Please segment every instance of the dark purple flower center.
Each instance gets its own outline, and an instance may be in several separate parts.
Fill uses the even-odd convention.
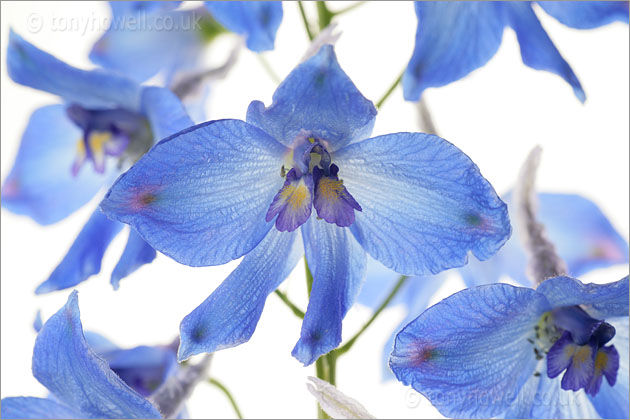
[[[361,207],[347,190],[338,176],[339,168],[334,164],[324,142],[313,137],[304,135],[297,138],[293,150],[293,156],[288,165],[292,167],[287,171],[284,165],[280,175],[286,178],[285,183],[273,199],[266,216],[268,222],[277,216],[275,224],[279,231],[293,231],[307,221],[311,214],[313,206],[316,210],[318,217],[329,223],[342,227],[350,226],[355,220],[354,210],[362,211]]]
[[[120,108],[110,109],[87,109],[73,103],[66,110],[68,116],[83,132],[82,138],[77,142],[77,156],[72,168],[72,173],[76,176],[83,165],[87,160],[91,161],[96,172],[101,173],[105,172],[106,156],[117,157],[120,168],[126,161],[132,163],[149,150],[153,142],[153,138],[150,126],[146,118],[141,114]]]

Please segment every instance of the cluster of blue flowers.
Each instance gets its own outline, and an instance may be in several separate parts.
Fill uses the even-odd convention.
[[[593,269],[628,263],[628,244],[594,203],[578,195],[538,193],[540,207],[537,218],[567,269],[536,280],[527,275],[527,266],[541,257],[530,250],[531,227],[519,219],[517,191],[499,196],[474,162],[456,146],[435,134],[404,132],[372,136],[377,110],[346,74],[324,32],[313,43],[314,49],[278,86],[269,105],[253,99],[244,119],[205,120],[208,71],[202,67],[201,54],[224,32],[238,33],[253,53],[271,50],[287,4],[280,2],[209,2],[192,9],[175,2],[130,2],[111,2],[112,26],[94,45],[89,57],[98,70],[76,69],[10,31],[6,67],[13,82],[56,95],[59,101],[34,111],[25,129],[14,165],[2,185],[2,207],[44,225],[60,222],[98,195],[103,198],[50,277],[35,289],[40,294],[71,288],[100,272],[105,250],[127,224],[129,233],[126,246],[111,274],[112,287],[160,254],[192,267],[221,265],[243,257],[238,266],[207,298],[181,321],[179,338],[169,345],[121,349],[99,335],[82,331],[77,292],[39,330],[33,353],[33,376],[51,392],[50,398],[12,397],[2,399],[2,418],[135,418],[188,417],[184,404],[189,392],[172,391],[194,386],[204,372],[185,360],[196,354],[207,354],[246,343],[254,333],[268,296],[275,291],[304,256],[310,297],[292,355],[305,366],[341,355],[343,319],[355,302],[377,309],[381,302],[404,305],[407,316],[388,341],[383,352],[384,379],[395,378],[424,395],[443,415],[451,417],[628,417],[628,277],[609,284],[585,284],[576,278]],[[525,65],[560,75],[582,103],[586,98],[581,83],[540,24],[531,2],[414,2],[418,23],[414,50],[401,81],[406,101],[419,101],[424,89],[450,84],[485,64],[497,52],[506,25],[515,30]],[[628,2],[538,2],[539,7],[566,26],[585,30],[617,21],[628,22]],[[148,23],[169,17],[177,31],[141,31],[115,26],[130,15]],[[467,288],[426,309],[430,299],[453,271],[461,275]],[[320,24],[337,16],[319,1]],[[183,24],[193,18],[200,18],[193,28]],[[147,84],[158,77],[161,87]]]

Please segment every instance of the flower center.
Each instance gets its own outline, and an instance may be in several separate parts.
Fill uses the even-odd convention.
[[[133,163],[149,150],[153,142],[153,138],[150,126],[145,117],[141,114],[123,109],[87,109],[73,103],[66,110],[68,116],[83,132],[83,136],[77,141],[76,158],[72,168],[72,173],[75,177],[81,168],[87,160],[92,161],[95,171],[99,173],[105,173],[106,156],[118,157],[118,167],[122,167],[125,162]]]
[[[275,227],[280,231],[293,231],[307,221],[311,214],[313,206],[316,210],[318,217],[329,223],[342,227],[350,226],[355,220],[354,210],[362,211],[361,207],[347,190],[338,176],[339,168],[333,163],[325,142],[305,134],[301,134],[295,140],[290,160],[281,168],[280,175],[286,178],[284,185],[273,199],[266,216],[268,222],[276,218]]]

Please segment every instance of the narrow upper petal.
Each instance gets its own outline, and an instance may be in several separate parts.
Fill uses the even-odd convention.
[[[112,273],[110,282],[116,291],[118,289],[120,280],[131,274],[143,265],[150,263],[156,258],[156,251],[148,244],[132,229],[130,229],[128,240],[122,255]]]
[[[254,2],[244,1],[206,1],[205,4],[217,21],[231,31],[245,36],[247,48],[255,52],[260,52],[269,50],[273,50],[277,31],[282,20],[283,14],[282,2],[270,1],[258,1]]]
[[[92,62],[107,69],[115,71],[142,82],[162,71],[166,73],[166,79],[170,80],[177,71],[195,68],[201,57],[204,45],[199,19],[203,14],[200,9],[186,10],[169,10],[180,2],[123,2],[110,2],[112,9],[112,23],[104,34],[94,45],[89,56]],[[142,6],[142,10],[138,10],[138,6]],[[150,6],[153,10],[147,10]]]
[[[120,223],[109,219],[97,208],[86,223],[59,265],[55,269],[47,280],[40,284],[35,293],[40,294],[72,287],[84,281],[91,276],[100,272],[102,258],[110,243],[123,227]]]
[[[27,215],[42,225],[54,223],[63,219],[89,201],[103,185],[112,181],[115,168],[111,164],[104,173],[100,174],[90,168],[83,168],[76,176],[72,176],[72,169],[77,153],[77,144],[82,141],[82,132],[67,118],[64,105],[50,105],[38,109],[32,114],[22,138],[19,150],[13,166],[2,187],[2,206],[14,213]]]
[[[413,54],[403,76],[403,87],[405,99],[411,101],[417,101],[426,88],[443,86],[464,77],[474,70],[482,66],[492,58],[500,46],[505,23],[501,2],[480,2],[476,1],[464,2],[424,2],[416,1],[415,6],[418,23]]]
[[[129,170],[116,181],[101,204],[103,211],[110,217],[133,226],[151,246],[181,263],[193,266],[218,265],[240,257],[253,249],[271,228],[272,223],[265,222],[265,214],[274,196],[284,183],[280,173],[285,147],[256,127],[238,120],[221,120],[201,124],[180,132],[158,143]]]
[[[70,408],[51,399],[31,397],[10,397],[1,399],[0,406],[0,416],[4,419],[77,419],[84,418],[82,414]]]
[[[259,127],[285,145],[290,146],[303,129],[321,140],[327,141],[330,146],[327,151],[332,151],[352,142],[368,137],[372,130],[376,113],[374,105],[361,94],[339,65],[332,45],[324,45],[317,54],[295,68],[280,85],[274,93],[272,104],[266,109],[261,101],[255,101],[250,104],[247,114],[247,121]]]
[[[513,2],[506,5],[506,13],[510,25],[516,33],[520,47],[522,59],[524,64],[535,69],[549,71],[558,75],[571,85],[576,96],[583,103],[586,98],[585,94],[577,77],[569,65],[560,54],[538,19],[535,14],[531,6],[528,2]]]
[[[150,123],[154,135],[154,139],[156,143],[161,140],[194,125],[181,102],[170,90],[159,87],[144,87],[142,91],[141,108],[144,115],[146,115]]]
[[[58,400],[76,409],[84,416],[100,418],[160,418],[160,414],[152,405],[129,387],[110,369],[106,362],[95,354],[88,346],[83,334],[78,305],[77,292],[73,291],[70,296],[66,305],[47,321],[37,337],[33,355],[33,374],[37,380],[49,389]]]
[[[579,305],[583,307],[591,316],[601,319],[605,319],[609,317],[628,316],[629,312],[629,304],[628,300],[629,292],[629,286],[628,275],[626,277],[616,282],[604,284],[597,284],[591,283],[585,284],[578,280],[568,277],[557,277],[546,280],[538,286],[537,291],[545,295],[553,308],[557,307]]]
[[[476,418],[494,417],[504,412],[513,401],[521,388],[534,372],[537,363],[532,345],[527,339],[534,336],[534,327],[549,306],[544,296],[531,289],[514,287],[503,283],[462,290],[428,309],[398,334],[389,365],[398,379],[426,396],[442,414],[449,417]]]
[[[302,227],[302,232],[306,257],[313,276],[313,284],[307,309],[302,326],[301,336],[291,354],[305,365],[310,365],[320,356],[327,353],[337,347],[341,341],[342,320],[358,294],[365,275],[366,255],[347,229],[311,217]]]
[[[495,254],[508,238],[511,231],[506,207],[474,163],[456,147],[437,136],[418,133],[398,133],[373,138],[346,147],[334,154],[333,159],[340,168],[339,177],[362,208],[362,212],[355,212],[356,222],[350,227],[357,239],[370,255],[396,272],[421,275],[434,274],[446,269],[464,265],[470,251],[479,259],[484,260]]]
[[[7,52],[7,68],[9,75],[15,82],[60,96],[68,102],[77,103],[87,108],[119,107],[134,110],[138,109],[140,102],[140,86],[130,79],[100,70],[85,71],[72,67],[29,43],[12,30],[9,35],[9,44]]]
[[[222,349],[236,346],[249,340],[255,329],[263,309],[267,296],[274,291],[289,274],[303,254],[301,242],[296,232],[282,232],[272,229],[256,248],[250,252],[230,275],[210,296],[181,322],[180,328],[181,342],[178,356],[179,360],[184,360],[192,355],[204,352],[210,353]]]
[[[589,29],[601,26],[617,21],[628,23],[629,19],[628,1],[537,1],[540,7],[560,22],[570,27],[580,29]]]

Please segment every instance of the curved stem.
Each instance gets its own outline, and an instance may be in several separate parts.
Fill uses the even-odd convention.
[[[380,109],[383,104],[388,98],[392,93],[401,81],[404,73],[404,71],[400,73],[400,74],[394,82],[388,89],[378,102],[376,104],[376,109]]]
[[[320,31],[326,28],[331,22],[334,16],[334,15],[328,8],[325,1],[317,1],[318,21]]]
[[[401,275],[397,282],[388,295],[385,299],[377,309],[369,320],[363,326],[347,343],[335,350],[336,356],[340,356],[350,350],[350,349],[356,341],[363,333],[374,321],[378,316],[389,304],[404,284],[409,277],[404,275]]]
[[[302,319],[304,318],[304,312],[298,308],[295,304],[293,304],[290,300],[286,295],[286,294],[277,289],[276,289],[274,293],[289,307],[296,316]]]
[[[241,412],[235,400],[232,395],[226,387],[221,383],[215,379],[209,377],[208,382],[216,387],[223,392],[228,399],[237,416],[239,419],[243,419],[242,413]]]
[[[361,6],[367,3],[367,1],[357,1],[357,2],[351,5],[341,9],[337,10],[329,11],[335,16],[337,16],[343,14]]]
[[[297,3],[301,14],[306,32],[309,39],[311,42],[314,38],[314,37],[311,31],[309,23],[303,6],[302,1],[298,1]]]

